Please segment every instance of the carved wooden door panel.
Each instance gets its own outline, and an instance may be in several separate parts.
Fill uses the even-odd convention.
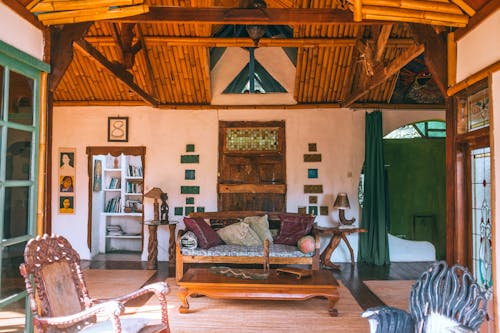
[[[283,121],[274,121],[270,122],[219,122],[219,166],[218,189],[218,211],[237,210],[251,210],[284,211],[286,207],[285,142],[285,129]]]

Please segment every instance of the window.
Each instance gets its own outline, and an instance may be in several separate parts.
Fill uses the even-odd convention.
[[[403,126],[387,134],[384,138],[389,139],[396,139],[419,138],[446,138],[446,123],[443,121],[434,120],[436,121],[428,121],[420,122]]]
[[[15,274],[18,270],[19,265],[23,260],[23,253],[26,242],[35,235],[36,227],[37,179],[38,164],[39,104],[42,71],[48,72],[49,66],[35,59],[0,41],[0,162],[0,197],[0,229],[1,233],[0,244],[0,307],[3,312],[15,312],[14,316],[29,328],[30,318],[29,311],[25,311],[25,299],[26,295],[24,282],[19,274]]]

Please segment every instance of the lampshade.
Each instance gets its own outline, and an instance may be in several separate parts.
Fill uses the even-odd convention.
[[[160,199],[160,197],[163,192],[160,188],[156,187],[154,187],[146,193],[145,192],[144,197],[158,199]]]
[[[333,206],[335,208],[343,209],[347,209],[350,208],[350,205],[348,197],[346,192],[339,192],[337,196]]]

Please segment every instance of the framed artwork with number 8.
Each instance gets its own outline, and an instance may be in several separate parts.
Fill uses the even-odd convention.
[[[128,142],[128,117],[108,117],[108,142]]]

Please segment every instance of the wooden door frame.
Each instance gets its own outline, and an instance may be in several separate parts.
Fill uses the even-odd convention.
[[[93,156],[98,155],[105,155],[109,154],[112,156],[117,157],[122,154],[127,155],[141,156],[142,169],[145,170],[145,162],[146,146],[87,146],[86,151],[88,162],[88,213],[87,236],[87,243],[90,251],[91,251],[92,239],[92,211],[93,207],[92,203],[93,187],[92,189],[93,173]],[[144,170],[143,172],[143,182],[145,178],[145,176]],[[141,248],[143,245],[141,243]]]

